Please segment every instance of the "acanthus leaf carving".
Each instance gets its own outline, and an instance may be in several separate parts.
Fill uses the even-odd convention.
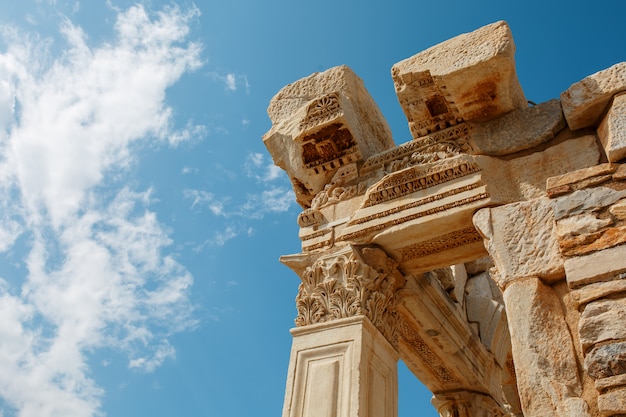
[[[393,345],[397,338],[394,304],[396,287],[401,284],[396,278],[399,273],[395,268],[395,262],[386,262],[386,268],[374,268],[363,260],[355,247],[352,250],[329,258],[318,259],[302,273],[296,302],[298,313],[294,323],[299,327],[337,319],[365,315]]]

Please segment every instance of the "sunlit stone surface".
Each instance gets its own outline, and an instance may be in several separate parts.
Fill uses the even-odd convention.
[[[566,417],[626,416],[626,166],[624,62],[575,83],[557,99],[529,107],[516,77],[513,38],[506,22],[497,22],[427,49],[391,67],[396,92],[407,119],[412,140],[396,147],[385,121],[360,79],[345,65],[314,74],[284,87],[271,101],[268,110],[273,126],[263,139],[276,164],[287,171],[303,210],[298,218],[301,252],[280,258],[300,279],[283,417],[395,417],[397,413],[396,363],[399,358],[433,393],[432,403],[442,417]]]

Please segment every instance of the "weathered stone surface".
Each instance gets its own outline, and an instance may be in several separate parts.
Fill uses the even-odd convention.
[[[557,235],[561,238],[567,238],[584,234],[590,234],[598,231],[612,224],[613,222],[611,218],[600,219],[591,213],[584,213],[564,218],[557,222],[556,229]]]
[[[499,287],[504,288],[511,282],[517,279],[529,277],[538,277],[548,280],[561,279],[564,273],[562,259],[559,251],[552,212],[547,198],[515,203],[499,207],[482,209],[476,213],[473,219],[475,226],[487,240],[486,246],[499,272]]]
[[[515,110],[497,119],[485,123],[475,122],[471,123],[472,131],[471,140],[473,153],[488,155],[505,155],[510,154],[531,148],[554,138],[556,134],[566,126],[559,100],[554,99],[538,105]]]
[[[564,266],[568,284],[572,288],[576,288],[586,284],[609,280],[614,276],[626,270],[626,245],[620,245],[582,256],[571,257],[564,260]]]
[[[613,376],[596,380],[595,385],[596,389],[601,392],[605,391],[610,388],[621,386],[626,386],[626,374],[620,374]]]
[[[611,206],[609,209],[610,214],[617,220],[626,220],[626,200],[622,200]]]
[[[546,182],[548,178],[595,165],[600,161],[601,153],[594,136],[588,135],[563,142],[539,152],[510,160],[502,160],[493,157],[481,156],[476,157],[484,172],[485,181],[489,186],[488,190],[493,201],[501,204],[523,200],[529,200],[546,196]]]
[[[596,126],[600,118],[613,96],[622,91],[626,90],[626,62],[621,62],[607,69],[598,72],[587,77],[580,81],[573,84],[565,91],[561,95],[561,101],[566,120],[571,130],[575,130],[583,128]]]
[[[602,416],[612,416],[617,415],[621,416],[626,414],[626,387],[612,390],[599,396],[598,401],[598,407]]]
[[[575,302],[578,306],[583,305],[589,302],[615,294],[623,292],[626,292],[626,274],[620,274],[613,280],[605,282],[600,282],[587,285],[571,292]]]
[[[417,138],[462,121],[483,120],[491,119],[518,108],[525,108],[527,104],[516,76],[514,60],[515,47],[509,27],[505,22],[497,22],[470,33],[463,34],[430,48],[394,65],[391,70],[397,96],[408,120],[413,138]]]
[[[321,73],[317,73],[297,81],[285,87],[271,100],[268,112],[273,122],[272,128],[262,137],[276,165],[284,169],[291,179],[298,203],[305,208],[310,207],[314,196],[324,189],[341,167],[364,159],[394,146],[389,127],[375,103],[365,88],[361,79],[345,66],[339,66]]]
[[[602,250],[626,243],[626,226],[615,227],[592,233],[581,235],[560,240],[559,245],[563,256],[568,257],[585,255],[597,251]]]
[[[548,178],[546,187],[549,196],[554,197],[580,189],[586,188],[592,184],[597,185],[595,178],[600,177],[605,181],[611,180],[611,174],[615,173],[619,166],[611,163],[604,163],[577,170],[560,175]]]
[[[596,344],[612,340],[626,339],[626,307],[626,298],[620,298],[618,299],[609,299],[593,301],[587,304],[581,316],[579,324],[579,331],[581,343],[584,350],[588,349]]]
[[[605,378],[621,374],[626,374],[626,342],[620,342],[600,346],[595,348],[586,355],[584,364],[589,375],[596,379]]]
[[[580,398],[582,387],[578,375],[575,350],[564,316],[559,299],[553,290],[536,278],[512,281],[503,292],[511,337],[513,357],[522,407],[525,415],[529,416],[580,417],[589,415],[587,404]]]
[[[609,206],[621,199],[626,197],[626,190],[618,191],[607,187],[602,186],[589,189],[577,190],[570,194],[558,197],[552,200],[552,205],[554,212],[554,216],[556,220],[586,212],[596,211],[604,207]]]
[[[626,94],[622,93],[614,97],[613,102],[599,126],[597,130],[598,136],[605,149],[608,160],[612,162],[618,161],[626,157]]]

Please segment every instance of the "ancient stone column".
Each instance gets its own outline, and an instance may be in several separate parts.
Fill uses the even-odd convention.
[[[366,316],[355,316],[309,326],[299,327],[292,330],[293,340],[283,412],[283,417],[397,417],[397,353]]]
[[[320,257],[304,254],[283,257],[282,261],[296,271],[302,280],[296,301],[298,313],[296,320],[297,328],[292,330],[293,340],[283,412],[283,417],[395,417],[397,413],[397,366],[398,354],[390,342],[395,338],[393,306],[396,289],[402,279],[391,260],[379,249],[347,246],[337,252]]]

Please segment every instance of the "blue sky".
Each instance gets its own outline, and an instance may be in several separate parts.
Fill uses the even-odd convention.
[[[528,99],[538,103],[556,97],[572,83],[626,59],[626,7],[622,1],[572,2],[527,1],[415,2],[245,0],[181,2],[106,0],[1,0],[0,5],[0,193],[0,283],[0,417],[158,416],[275,416],[281,413],[299,278],[277,261],[280,255],[299,252],[296,218],[299,211],[285,175],[274,167],[260,137],[271,127],[265,110],[271,97],[283,86],[316,71],[347,63],[362,79],[389,122],[397,144],[411,139],[388,72],[393,64],[446,39],[501,19],[509,22],[516,42],[518,76]],[[400,366],[400,416],[436,416],[427,392]]]

